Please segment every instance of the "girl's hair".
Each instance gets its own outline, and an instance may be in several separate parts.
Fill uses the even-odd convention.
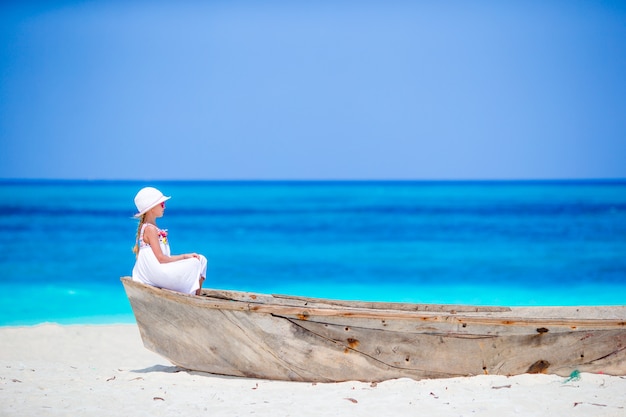
[[[142,215],[141,215],[137,230],[135,242],[135,246],[133,248],[133,252],[136,256],[137,257],[138,256],[139,248],[139,239],[142,226],[145,220],[145,214],[144,214]]]

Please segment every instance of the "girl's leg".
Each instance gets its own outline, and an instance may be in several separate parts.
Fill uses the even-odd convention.
[[[204,280],[205,282],[205,277],[201,276],[199,280],[199,287],[196,291],[196,295],[201,295],[202,287]]]
[[[200,272],[199,287],[200,288],[196,291],[196,295],[201,295],[202,286],[205,279],[208,261],[207,260],[203,255],[200,255],[199,257],[200,263],[201,261],[202,268]]]

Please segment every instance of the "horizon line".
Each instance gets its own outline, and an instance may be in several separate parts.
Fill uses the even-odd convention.
[[[242,179],[148,179],[112,179],[64,178],[0,178],[0,183],[94,183],[617,183],[626,182],[626,178],[613,177],[609,178],[542,178],[482,179],[478,178],[474,179],[362,179]]]

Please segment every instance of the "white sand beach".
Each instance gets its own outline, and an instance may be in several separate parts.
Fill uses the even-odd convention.
[[[302,383],[235,378],[188,371],[175,367],[166,360],[144,348],[136,325],[84,325],[62,326],[53,323],[27,327],[0,327],[0,416],[178,416],[355,416],[497,416],[626,416],[626,377],[584,373],[572,380],[552,375],[488,376],[416,381],[408,379],[397,379],[374,384],[359,382],[329,383]]]

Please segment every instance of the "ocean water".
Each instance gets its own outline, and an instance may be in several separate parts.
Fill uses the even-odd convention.
[[[131,274],[134,258],[132,251],[137,226],[133,197],[142,186],[153,185],[172,197],[158,226],[168,229],[172,253],[200,252],[210,260],[206,287],[346,299],[431,303],[454,303],[488,305],[626,305],[626,181],[562,182],[152,182],[54,181],[0,181],[0,226],[4,234],[0,250],[0,325],[26,325],[44,322],[73,323],[126,323],[135,321],[119,278]]]

